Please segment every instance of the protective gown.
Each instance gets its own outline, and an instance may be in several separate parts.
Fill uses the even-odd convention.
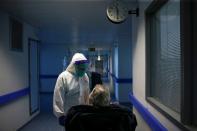
[[[73,56],[72,60],[66,70],[59,75],[55,86],[53,100],[53,109],[54,113],[58,118],[62,116],[65,116],[65,114],[70,107],[75,105],[84,104],[88,104],[89,86],[89,79],[86,73],[81,77],[77,77],[74,65],[77,62],[83,61],[87,61],[87,60],[83,54],[77,53]]]

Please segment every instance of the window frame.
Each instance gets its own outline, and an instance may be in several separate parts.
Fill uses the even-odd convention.
[[[9,20],[9,42],[10,50],[13,51],[19,52],[23,52],[24,45],[23,44],[23,32],[24,32],[23,28],[24,30],[23,23],[17,19],[13,17],[10,17]],[[21,28],[21,33],[20,31],[21,35],[20,37],[21,45],[20,46],[22,47],[13,47],[13,24],[20,24]]]
[[[193,50],[193,64],[192,62],[193,68],[192,72],[193,74],[193,87],[194,91],[192,91],[193,93],[193,100],[194,98],[193,104],[194,108],[193,106],[193,115],[192,113],[193,119],[193,124],[197,126],[197,103],[196,105],[197,99],[197,80],[196,82],[197,78],[197,58],[196,60],[197,56],[197,47],[196,42],[197,44],[197,37],[196,39],[197,33],[197,25],[194,23],[197,23],[197,17],[196,19],[197,11],[197,1],[194,2],[193,0],[194,3],[191,4],[192,11],[190,10],[191,12],[189,13],[193,16],[191,16],[192,22],[191,26],[192,24],[191,30],[192,28],[192,38],[193,42],[192,40],[193,45],[192,50],[193,48],[192,52]]]
[[[195,82],[193,78],[193,73],[194,68],[197,68],[197,67],[193,66],[192,67],[194,60],[197,64],[197,59],[196,61],[193,56],[195,52],[194,50],[192,54],[193,45],[194,47],[193,37],[192,39],[193,33],[193,25],[192,21],[193,19],[192,14],[194,7],[192,9],[192,0],[180,0],[180,31],[181,61],[181,75],[182,73],[181,82],[181,98],[180,120],[178,120],[173,117],[167,112],[161,108],[161,106],[153,101],[152,99],[150,89],[151,91],[150,84],[150,63],[150,46],[151,40],[150,36],[151,30],[151,18],[154,14],[156,12],[164,5],[170,0],[153,0],[152,2],[145,11],[145,15],[146,41],[146,76],[146,101],[162,114],[168,119],[180,128],[184,130],[188,130],[188,128],[184,125],[191,125],[192,123],[192,112],[195,105],[192,105],[193,100],[192,99],[192,91],[194,87],[193,84]],[[197,76],[197,72],[196,75],[194,76]]]

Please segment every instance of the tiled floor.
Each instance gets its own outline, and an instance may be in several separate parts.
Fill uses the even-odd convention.
[[[37,116],[30,122],[21,129],[18,131],[64,131],[64,128],[58,124],[57,118],[51,113],[41,113]]]

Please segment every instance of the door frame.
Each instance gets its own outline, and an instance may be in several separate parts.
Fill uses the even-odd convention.
[[[28,38],[28,77],[29,93],[29,109],[30,115],[32,115],[38,111],[40,110],[40,102],[39,100],[40,96],[39,98],[40,87],[39,89],[40,85],[40,77],[39,79],[40,65],[39,67],[40,63],[40,56],[39,52],[40,50],[39,46],[37,46],[37,51],[38,49],[37,54],[37,61],[38,59],[37,64],[37,68],[38,74],[37,78],[38,82],[38,108],[37,108],[34,110],[31,109],[31,77],[30,72],[31,74],[30,69],[30,45],[32,41],[39,45],[41,42],[41,41],[31,38]]]

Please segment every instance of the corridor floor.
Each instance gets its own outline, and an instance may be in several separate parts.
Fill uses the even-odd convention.
[[[37,116],[31,121],[21,129],[17,131],[64,131],[64,128],[58,124],[58,121],[56,117],[51,113],[41,113]]]
[[[52,112],[50,113],[41,113],[34,118],[32,119],[34,120],[32,120],[22,128],[19,130],[17,131],[64,131],[64,127],[63,127],[58,124],[58,120],[57,119],[53,114]],[[130,104],[122,103],[122,105],[126,106],[131,108],[131,105]]]

